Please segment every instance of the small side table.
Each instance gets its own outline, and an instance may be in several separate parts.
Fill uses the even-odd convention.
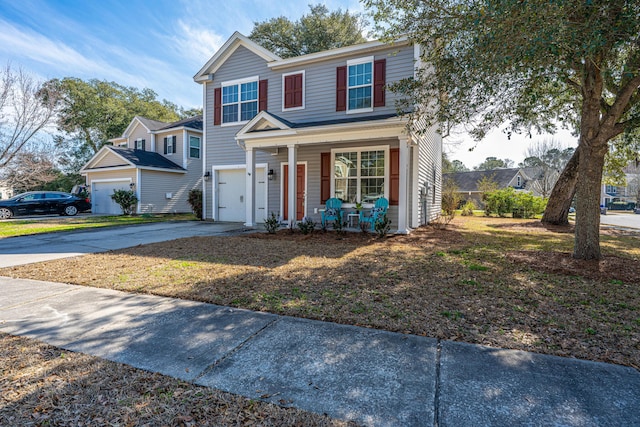
[[[349,227],[354,228],[355,228],[354,221],[355,219],[359,224],[359,218],[360,214],[358,213],[349,213],[348,216],[348,221]]]

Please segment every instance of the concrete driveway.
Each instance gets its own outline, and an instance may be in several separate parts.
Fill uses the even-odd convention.
[[[0,267],[7,267],[106,251],[187,237],[220,235],[244,231],[241,223],[217,223],[194,221],[183,222],[166,222],[67,232],[61,232],[0,239]]]

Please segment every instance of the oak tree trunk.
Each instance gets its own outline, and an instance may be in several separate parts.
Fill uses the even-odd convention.
[[[590,260],[597,260],[601,258],[599,233],[600,229],[600,209],[601,183],[607,145],[606,141],[582,146],[582,154],[584,159],[589,159],[589,161],[580,161],[578,173],[580,177],[577,184],[576,221],[574,250],[573,257],[577,259]]]
[[[576,149],[560,175],[552,190],[550,197],[541,221],[546,224],[557,225],[568,225],[568,215],[570,207],[576,191],[576,186],[578,179],[579,149]]]

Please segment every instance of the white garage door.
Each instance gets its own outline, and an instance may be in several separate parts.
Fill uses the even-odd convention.
[[[217,210],[217,220],[228,222],[246,222],[245,202],[246,198],[246,183],[245,178],[246,174],[245,169],[233,169],[231,170],[219,170],[218,173],[217,192],[218,190],[217,199],[218,203]],[[256,168],[256,205],[255,214],[257,222],[263,222],[266,217],[265,197],[266,187],[266,177],[265,168]]]
[[[94,213],[119,215],[122,214],[122,210],[119,205],[112,200],[110,196],[112,195],[115,189],[129,190],[130,180],[124,180],[122,181],[96,182],[92,183],[92,191],[91,195],[92,211]]]

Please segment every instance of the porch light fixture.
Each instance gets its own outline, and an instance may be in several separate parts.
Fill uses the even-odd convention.
[[[135,186],[135,183],[131,182],[129,185],[130,189],[133,190]]]
[[[210,171],[206,171],[204,175],[204,179],[207,180],[209,179],[211,175]]]
[[[274,180],[275,176],[275,173],[273,169],[269,169],[268,173],[267,175],[269,180]]]

